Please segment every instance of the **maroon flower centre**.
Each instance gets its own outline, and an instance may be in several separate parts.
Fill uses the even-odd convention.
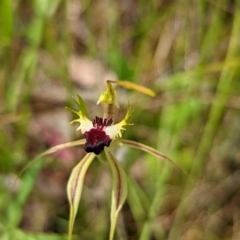
[[[83,146],[86,152],[92,152],[96,154],[96,155],[100,154],[103,150],[106,145],[107,147],[110,145],[111,141],[110,137],[107,134],[106,136],[105,130],[104,132],[105,127],[109,126],[113,123],[112,119],[105,119],[97,117],[93,120],[93,128],[88,131],[85,132],[84,135],[86,139],[86,142],[84,146]]]

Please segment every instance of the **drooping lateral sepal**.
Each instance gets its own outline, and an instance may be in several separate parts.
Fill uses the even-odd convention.
[[[109,240],[113,240],[114,238],[114,234],[118,217],[120,211],[124,202],[125,202],[127,195],[127,177],[123,169],[116,158],[115,157],[109,150],[105,149],[105,153],[108,161],[109,162],[112,173],[112,190],[111,211],[111,222]]]
[[[83,187],[84,180],[87,170],[92,162],[96,155],[92,153],[89,153],[85,155],[85,156],[74,168],[71,173],[67,186],[67,194],[70,207],[70,214],[68,232],[68,240],[72,240],[72,233],[76,215],[78,210],[79,205]]]

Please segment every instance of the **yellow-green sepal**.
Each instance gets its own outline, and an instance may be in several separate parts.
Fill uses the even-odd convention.
[[[93,153],[89,153],[85,155],[85,156],[73,169],[67,184],[67,195],[70,207],[69,227],[68,228],[68,240],[72,240],[72,234],[75,220],[79,205],[83,187],[84,180],[87,170],[92,162],[96,155]]]

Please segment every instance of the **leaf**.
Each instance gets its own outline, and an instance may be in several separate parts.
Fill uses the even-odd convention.
[[[92,153],[89,153],[85,155],[85,156],[74,168],[72,172],[68,181],[67,188],[67,194],[70,206],[70,215],[68,233],[68,240],[72,240],[73,225],[74,227],[75,218],[77,213],[80,200],[82,192],[84,180],[87,170],[93,160],[96,156],[96,155]]]
[[[39,162],[36,162],[26,171],[21,180],[21,186],[17,194],[8,203],[8,206],[6,216],[7,217],[4,223],[4,226],[9,227],[13,229],[18,227],[21,221],[23,214],[23,210],[26,203],[32,190],[33,189],[38,175],[42,167],[43,163],[42,161],[37,161]],[[17,184],[18,179],[16,179],[14,184],[18,185]],[[17,239],[15,238],[8,238],[11,239]]]
[[[49,18],[55,14],[61,2],[60,0],[50,0],[52,1],[44,0],[34,0],[33,3],[35,14],[42,17],[47,17]]]
[[[14,13],[13,2],[8,0],[2,0],[0,3],[0,19],[1,25],[0,38],[2,46],[9,46],[11,43],[11,41],[13,33],[13,28],[14,26],[13,21]]]
[[[106,156],[111,168],[112,174],[112,193],[111,214],[111,224],[110,231],[109,240],[113,240],[117,221],[119,213],[125,200],[126,200],[127,194],[127,177],[124,171],[113,154],[108,150],[105,147],[105,152]]]
[[[162,153],[153,148],[150,147],[144,144],[134,141],[123,139],[117,139],[116,142],[117,142],[121,145],[119,146],[124,145],[130,147],[136,148],[143,151],[147,152],[158,158],[163,159],[169,162],[179,169],[187,176],[189,176],[188,175],[185,170],[181,168],[181,167],[168,157]]]

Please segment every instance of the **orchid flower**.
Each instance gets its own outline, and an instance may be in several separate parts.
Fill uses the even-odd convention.
[[[126,81],[114,81],[108,80],[106,89],[100,96],[96,104],[102,104],[104,110],[103,117],[96,116],[92,121],[89,119],[85,102],[79,95],[74,100],[78,108],[78,111],[67,108],[79,117],[70,123],[79,123],[77,130],[81,132],[85,139],[63,144],[51,148],[36,158],[38,158],[50,154],[67,147],[82,145],[86,152],[86,154],[73,169],[67,185],[67,194],[70,207],[70,213],[68,233],[68,240],[72,240],[72,234],[75,220],[78,209],[83,188],[84,180],[87,171],[90,165],[97,156],[98,155],[104,153],[110,166],[112,174],[112,189],[111,212],[110,217],[111,223],[109,236],[109,240],[113,240],[118,216],[124,202],[127,196],[127,177],[122,167],[114,155],[111,150],[111,144],[114,142],[121,147],[122,146],[126,146],[136,148],[149,153],[157,157],[168,161],[177,166],[172,160],[160,152],[148,146],[141,143],[125,139],[121,139],[123,130],[124,131],[126,126],[134,125],[128,121],[132,113],[132,108],[129,104],[124,118],[118,123],[114,124],[113,117],[114,119],[115,109],[119,107],[117,101],[117,96],[116,92],[112,86],[113,83],[123,87],[133,89],[148,95],[153,96],[156,94],[149,89]]]

